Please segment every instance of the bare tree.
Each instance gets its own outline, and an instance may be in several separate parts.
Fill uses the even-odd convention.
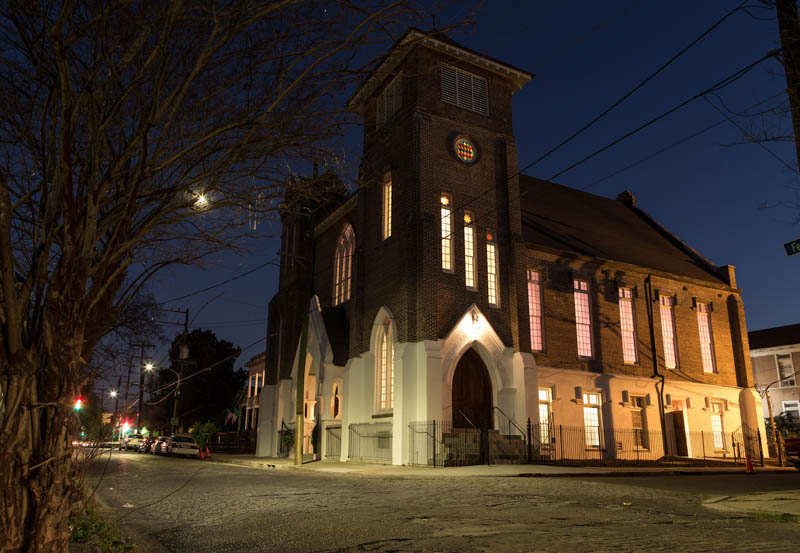
[[[67,520],[81,494],[70,442],[78,424],[71,403],[86,380],[85,366],[99,340],[112,329],[120,313],[153,274],[172,263],[193,263],[214,251],[235,246],[245,227],[248,203],[260,196],[259,210],[275,210],[285,192],[292,168],[331,158],[331,140],[355,119],[341,108],[352,84],[374,65],[373,46],[400,34],[409,24],[424,25],[430,16],[401,1],[199,0],[9,0],[0,6],[0,329],[0,495],[0,552],[55,552],[68,550]]]

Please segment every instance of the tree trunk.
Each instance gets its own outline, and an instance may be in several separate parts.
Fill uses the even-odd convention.
[[[79,424],[68,392],[60,393],[61,378],[56,378],[56,368],[41,370],[36,377],[27,363],[12,363],[5,391],[6,408],[2,422],[4,441],[0,452],[2,508],[0,512],[0,553],[67,553],[70,533],[67,528],[70,515],[81,499],[78,474],[70,440]],[[49,388],[42,393],[41,387]]]

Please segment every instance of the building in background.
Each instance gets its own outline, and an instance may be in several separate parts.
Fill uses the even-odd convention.
[[[248,375],[245,393],[243,393],[239,409],[241,416],[238,422],[238,428],[246,430],[257,429],[258,425],[258,415],[261,390],[264,384],[265,376],[265,352],[262,352],[249,359],[245,364],[248,369]]]
[[[462,47],[445,37],[411,30],[402,37],[350,99],[349,106],[364,117],[364,147],[358,191],[325,202],[325,206],[284,205],[279,290],[270,303],[257,455],[274,456],[282,450],[281,430],[295,425],[298,370],[303,370],[304,450],[321,456],[411,464],[483,462],[486,443],[505,461],[521,455],[529,420],[532,428],[531,448],[543,458],[614,460],[741,456],[764,426],[759,395],[754,392],[743,308],[732,265],[718,268],[647,215],[629,191],[612,200],[520,174],[512,127],[512,94],[532,78],[532,74]],[[307,347],[299,351],[304,315],[309,319]]]
[[[800,364],[800,323],[748,332],[754,379],[758,390],[768,389],[774,416],[783,415],[791,421],[800,423]],[[763,403],[763,415],[766,419],[769,415],[767,401]]]

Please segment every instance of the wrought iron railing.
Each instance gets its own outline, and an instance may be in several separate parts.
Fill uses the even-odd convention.
[[[392,423],[360,423],[349,425],[349,445],[348,456],[350,460],[384,463],[392,463]]]
[[[498,429],[453,428],[451,421],[428,421],[412,422],[409,426],[409,465],[445,466],[468,465],[488,463],[571,463],[575,462],[595,464],[669,464],[720,461],[743,464],[748,454],[752,463],[764,465],[760,431],[743,426],[730,433],[707,431],[684,432],[679,435],[669,427],[665,433],[640,429],[590,428],[548,424],[528,424],[524,427],[496,408]]]
[[[341,448],[341,434],[342,430],[341,426],[330,426],[325,428],[326,436],[326,441],[325,454],[327,458],[338,459],[340,458]]]

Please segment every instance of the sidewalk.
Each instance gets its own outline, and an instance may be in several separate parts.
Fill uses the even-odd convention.
[[[741,466],[714,466],[710,467],[682,465],[655,467],[607,466],[569,466],[540,464],[504,465],[478,465],[457,467],[403,466],[356,462],[342,462],[330,460],[318,461],[307,460],[303,465],[296,466],[292,458],[262,458],[244,454],[213,453],[210,459],[204,461],[231,464],[256,468],[282,470],[301,470],[333,473],[380,474],[395,476],[423,477],[427,476],[448,477],[601,477],[626,476],[701,475],[745,474],[745,468]],[[756,473],[778,474],[797,472],[793,467],[755,467]]]

